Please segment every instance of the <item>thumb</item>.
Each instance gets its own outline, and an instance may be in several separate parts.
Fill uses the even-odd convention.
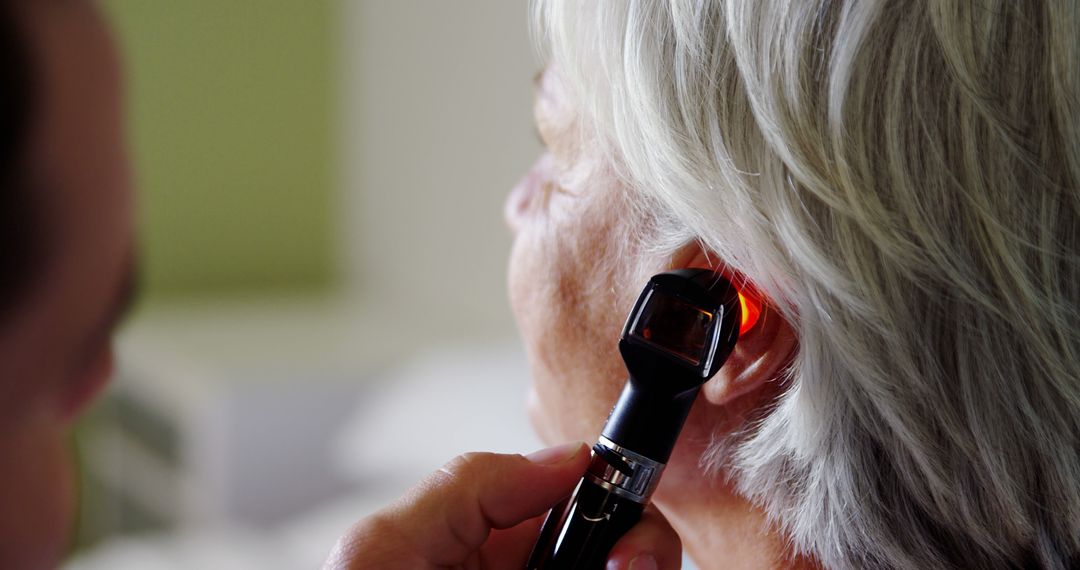
[[[393,505],[356,525],[339,543],[326,568],[449,566],[463,563],[485,543],[491,530],[508,528],[542,514],[571,492],[587,466],[589,458],[588,447],[580,442],[539,451],[528,456],[485,453],[469,453],[456,458],[423,481]]]

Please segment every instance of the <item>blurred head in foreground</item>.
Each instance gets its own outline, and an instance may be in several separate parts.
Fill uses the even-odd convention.
[[[0,378],[0,569],[54,568],[66,544],[73,502],[67,435],[69,423],[106,381],[112,369],[111,332],[130,290],[132,241],[130,188],[122,140],[120,71],[111,41],[91,2],[53,0],[7,0],[0,3]]]
[[[1067,1],[890,3],[878,1],[536,2],[536,33],[548,61],[537,83],[536,122],[547,149],[506,205],[516,236],[510,279],[512,300],[535,376],[531,413],[541,435],[550,441],[595,438],[625,378],[615,346],[625,314],[650,274],[677,267],[714,266],[755,292],[767,307],[760,323],[743,336],[727,365],[703,390],[655,499],[699,563],[749,567],[819,564],[829,568],[944,568],[1065,567],[1080,560],[1080,113],[1080,9]]]

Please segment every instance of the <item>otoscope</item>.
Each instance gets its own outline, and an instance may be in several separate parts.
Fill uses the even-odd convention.
[[[637,522],[656,487],[692,405],[702,385],[720,369],[737,342],[743,322],[745,300],[726,278],[709,269],[685,269],[653,275],[640,295],[626,321],[618,345],[630,377],[611,412],[593,452],[591,463],[573,493],[549,512],[526,567],[531,570],[603,569],[612,546]]]

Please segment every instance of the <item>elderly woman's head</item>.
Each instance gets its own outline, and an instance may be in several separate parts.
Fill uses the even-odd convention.
[[[535,383],[532,414],[542,436],[551,440],[594,438],[624,379],[614,343],[626,312],[649,275],[672,267],[714,266],[758,294],[767,307],[763,321],[742,338],[733,357],[703,391],[656,498],[697,559],[807,556],[834,568],[1061,567],[1080,554],[1080,126],[1080,9],[1068,2],[938,2],[916,3],[754,0],[657,2],[539,2],[536,7],[538,36],[549,63],[537,83],[536,123],[548,150],[512,196],[507,213],[517,233],[511,272],[512,300],[530,353]]]

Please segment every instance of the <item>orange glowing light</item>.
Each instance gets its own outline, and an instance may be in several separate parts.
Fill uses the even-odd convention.
[[[744,334],[754,326],[760,317],[761,309],[760,305],[756,299],[749,295],[747,295],[740,291],[738,294],[740,303],[741,313],[741,322],[739,332],[740,336]]]

